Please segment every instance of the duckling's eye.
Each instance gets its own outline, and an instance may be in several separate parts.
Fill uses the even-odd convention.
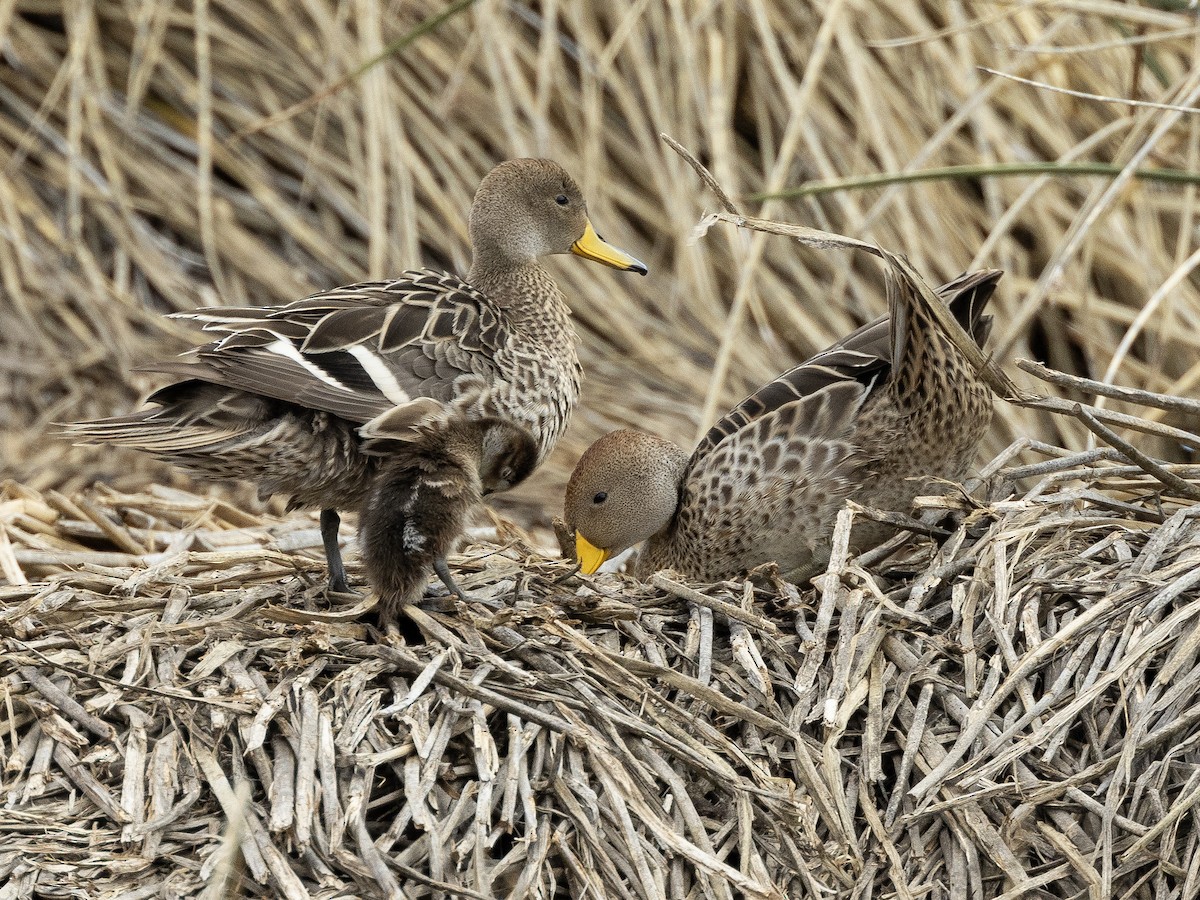
[[[570,199],[564,194],[560,194],[555,198],[555,202],[559,205],[564,207],[568,205]]]
[[[593,500],[594,504],[600,504],[606,501],[607,497],[607,493],[602,491],[595,494]]]

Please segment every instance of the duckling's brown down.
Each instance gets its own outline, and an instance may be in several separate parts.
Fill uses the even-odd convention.
[[[526,430],[500,419],[471,420],[459,419],[391,433],[383,422],[366,437],[364,452],[381,455],[380,467],[360,512],[359,541],[367,577],[379,596],[381,620],[395,620],[401,608],[420,599],[432,568],[450,591],[466,599],[450,574],[446,559],[463,533],[468,514],[485,494],[504,490],[525,478],[537,463],[536,443]]]

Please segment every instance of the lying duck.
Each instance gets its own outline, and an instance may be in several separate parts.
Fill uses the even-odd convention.
[[[380,598],[380,620],[396,621],[402,607],[420,600],[431,568],[454,595],[467,599],[451,575],[446,559],[462,534],[468,515],[485,494],[506,490],[524,479],[535,467],[538,455],[537,443],[528,431],[502,418],[449,418],[437,409],[414,424],[405,410],[383,415],[360,429],[365,454],[380,456],[379,467],[359,515],[359,543],[367,576]]]
[[[889,315],[866,325],[758,390],[715,424],[691,454],[661,438],[631,430],[616,431],[596,441],[580,458],[566,489],[564,519],[575,534],[576,552],[583,572],[591,574],[608,558],[645,541],[633,571],[642,576],[667,567],[698,581],[732,578],[766,562],[777,562],[787,578],[798,581],[817,573],[827,563],[835,517],[847,498],[871,507],[904,512],[932,480],[963,478],[991,421],[991,391],[904,284],[888,273]],[[991,269],[963,275],[938,290],[961,326],[982,347],[992,322],[983,312],[1002,273]],[[888,536],[887,526],[865,521],[855,525],[853,541],[857,548],[869,547]]]
[[[520,159],[500,164],[483,179],[469,215],[473,263],[467,279],[431,270],[408,271],[395,280],[348,285],[279,307],[211,308],[183,314],[219,337],[180,360],[147,367],[184,378],[147,398],[152,407],[131,415],[69,425],[66,434],[80,441],[135,447],[214,479],[239,478],[256,482],[260,496],[288,495],[288,509],[318,508],[332,591],[349,589],[337,539],[340,511],[360,507],[383,458],[363,452],[359,427],[396,408],[428,397],[465,419],[499,418],[527,431],[536,445],[535,467],[545,459],[563,432],[581,387],[577,342],[565,298],[539,258],[568,251],[618,269],[646,273],[643,263],[600,239],[591,225],[580,189],[561,166],[548,160]]]

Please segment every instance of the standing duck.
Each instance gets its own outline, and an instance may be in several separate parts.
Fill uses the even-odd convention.
[[[524,479],[534,468],[539,454],[536,442],[526,429],[499,418],[470,419],[434,414],[413,425],[401,409],[398,416],[385,414],[360,429],[365,454],[380,456],[379,467],[359,515],[359,543],[367,576],[380,598],[380,620],[395,621],[401,608],[420,599],[431,567],[448,589],[462,600],[467,599],[450,574],[446,559],[461,535],[469,513],[485,494],[506,490]]]
[[[430,270],[409,271],[394,280],[347,285],[278,307],[210,308],[182,314],[220,336],[180,359],[147,368],[185,378],[149,396],[152,407],[130,415],[71,425],[66,433],[81,441],[133,446],[212,478],[254,480],[262,497],[277,493],[289,496],[288,509],[318,508],[332,591],[348,590],[337,538],[340,511],[360,507],[383,458],[363,452],[359,427],[397,407],[433,400],[465,419],[500,418],[526,430],[535,442],[535,466],[545,459],[564,430],[581,388],[577,341],[563,294],[539,258],[570,252],[618,269],[647,273],[643,263],[600,239],[590,223],[581,191],[562,166],[548,160],[520,159],[501,163],[486,176],[475,196],[469,221],[474,263],[467,278]]]
[[[583,572],[592,574],[607,558],[645,541],[634,571],[643,576],[667,567],[696,580],[712,581],[736,576],[772,560],[791,581],[809,577],[827,564],[835,516],[847,499],[882,509],[905,511],[932,479],[962,479],[992,418],[990,390],[905,284],[887,272],[889,315],[870,323],[759,389],[713,426],[690,456],[671,442],[630,429],[614,432],[596,441],[579,460],[567,487],[564,513]],[[963,275],[938,290],[961,326],[982,347],[992,322],[983,312],[1002,273],[988,270]],[[854,543],[859,549],[877,543],[889,534],[886,526],[866,521],[855,525]]]

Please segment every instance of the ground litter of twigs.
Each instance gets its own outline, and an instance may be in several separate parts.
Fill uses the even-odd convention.
[[[912,534],[865,558],[836,553],[818,587],[799,589],[763,572],[746,582],[687,586],[661,574],[645,586],[613,574],[590,580],[509,536],[473,544],[451,562],[474,601],[452,613],[415,610],[408,636],[370,634],[361,619],[371,597],[346,605],[325,598],[318,526],[311,517],[256,518],[219,501],[158,487],[132,496],[101,488],[73,498],[7,483],[0,498],[0,638],[3,672],[1,896],[568,897],[1072,897],[1108,884],[1112,897],[1194,897],[1200,882],[1200,768],[1200,537],[1195,510],[1109,448],[1074,454],[1023,441],[987,468],[971,499],[959,489],[926,505],[955,511],[959,525],[939,544]]]

